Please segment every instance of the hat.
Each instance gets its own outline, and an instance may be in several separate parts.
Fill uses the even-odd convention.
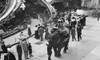
[[[11,52],[11,48],[7,48],[8,51]]]

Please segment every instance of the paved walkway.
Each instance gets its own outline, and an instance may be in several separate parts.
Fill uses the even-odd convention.
[[[69,48],[69,49],[67,53],[65,55],[62,51],[62,56],[63,57],[59,58],[54,57],[54,54],[52,54],[52,60],[100,60],[100,39],[99,41],[100,37],[99,38],[100,34],[100,31],[99,33],[100,29],[100,21],[97,21],[96,19],[89,17],[87,19],[87,26],[85,27],[84,28],[82,36],[82,41],[78,42],[76,41],[72,42],[70,39]],[[45,39],[42,43],[40,40],[33,39],[35,38],[33,37],[29,39],[29,42],[31,42],[33,51],[34,58],[33,56],[30,60],[47,60],[47,52],[46,47],[46,43]],[[17,36],[17,34],[13,36],[6,39],[5,40],[6,44],[11,44],[15,42],[18,40],[15,41],[15,39]],[[15,55],[16,55],[16,57],[17,59],[16,46],[15,46],[11,48],[13,50]],[[33,21],[32,24],[32,31],[35,29],[33,28],[35,25],[36,23],[37,25],[38,21],[34,24],[35,21]],[[25,30],[24,33],[25,34],[27,35],[27,30]]]

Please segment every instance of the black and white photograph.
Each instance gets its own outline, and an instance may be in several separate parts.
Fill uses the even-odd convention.
[[[0,60],[100,60],[100,0],[0,0]]]

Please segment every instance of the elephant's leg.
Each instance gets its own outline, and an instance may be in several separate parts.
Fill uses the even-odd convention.
[[[51,60],[52,48],[52,46],[48,45],[47,48],[48,60]]]
[[[58,55],[57,57],[61,57],[61,49],[63,48],[58,48],[58,53],[57,51]]]
[[[63,43],[60,43],[58,46],[58,50],[57,54],[58,52],[58,57],[61,57],[61,50],[63,47]]]
[[[55,53],[55,57],[57,57],[58,53],[57,55],[57,47],[53,47],[54,53]]]
[[[68,49],[68,45],[69,41],[68,41],[64,43],[64,49],[63,51],[65,54]]]
[[[65,54],[68,49],[68,46],[70,38],[70,35],[68,35],[68,38],[66,42],[64,42],[64,49],[63,51]]]

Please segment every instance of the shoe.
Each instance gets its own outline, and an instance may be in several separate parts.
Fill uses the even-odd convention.
[[[79,39],[78,41],[80,41]]]
[[[29,56],[32,57],[33,57],[33,55]]]

